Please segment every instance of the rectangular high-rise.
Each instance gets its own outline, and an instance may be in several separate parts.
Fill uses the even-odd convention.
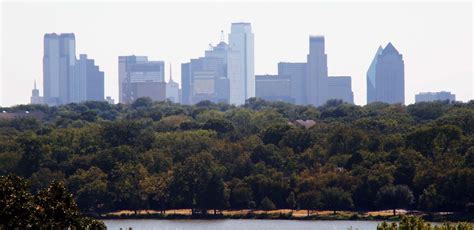
[[[289,76],[291,80],[291,98],[293,98],[295,104],[301,105],[305,105],[307,100],[306,95],[306,81],[307,63],[297,63],[279,62],[278,65],[278,75],[283,76]]]
[[[307,86],[306,84],[307,103],[316,106],[320,106],[327,102],[328,86],[328,79],[327,56],[325,52],[325,40],[324,36],[310,36],[309,43],[309,53],[307,56]]]
[[[43,69],[43,88],[44,102],[50,105],[56,105],[68,103],[70,101],[69,88],[70,81],[74,73],[74,68],[76,59],[75,54],[75,35],[71,33],[60,34],[52,33],[44,35]]]
[[[292,94],[291,77],[287,76],[279,75],[255,75],[256,83],[256,97],[264,99],[270,101],[282,101],[292,103],[295,101],[291,96]]]
[[[96,66],[93,59],[88,59],[86,54],[81,54],[75,65],[75,71],[73,76],[70,81],[69,87],[70,97],[70,102],[95,101],[104,101],[104,73],[100,71],[98,66]]]
[[[240,23],[232,23],[231,28],[231,32],[229,35],[229,44],[231,49],[239,52],[238,62],[240,63],[240,69],[235,70],[239,77],[235,78],[229,78],[230,96],[230,104],[235,104],[237,105],[244,104],[246,99],[253,97],[255,97],[255,85],[254,62],[254,35],[252,32],[250,23],[238,22]]]
[[[415,95],[415,103],[422,102],[444,101],[448,101],[452,102],[456,100],[455,98],[455,94],[449,93],[451,92],[442,91],[440,92],[423,92]]]
[[[353,94],[352,90],[351,81],[351,77],[349,76],[330,76],[332,77],[328,77],[328,100],[333,99],[337,99],[350,104],[354,104]]]
[[[166,88],[166,84],[164,80],[164,61],[149,61],[146,56],[137,56],[133,55],[131,56],[119,56],[119,95],[120,103],[130,103],[140,97],[149,97],[154,100],[165,100],[166,96],[165,92]]]
[[[190,73],[190,63],[184,63],[182,64],[181,65],[181,86],[182,84],[181,103],[184,104],[191,104],[191,97],[190,99],[191,94],[191,90]]]

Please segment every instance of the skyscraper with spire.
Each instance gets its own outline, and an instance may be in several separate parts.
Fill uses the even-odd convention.
[[[392,43],[388,43],[384,49],[379,48],[371,64],[367,73],[367,103],[378,102],[382,102],[392,104],[398,103],[403,104],[405,103],[404,75],[404,64],[403,57],[393,45]]]
[[[179,88],[179,84],[173,80],[172,75],[172,66],[170,62],[170,77],[168,83],[166,83],[166,99],[171,101],[175,103],[180,103]]]
[[[30,99],[30,103],[33,104],[43,104],[43,99],[39,94],[39,90],[37,88],[36,84],[36,80],[34,80],[34,88],[32,90],[32,94]]]

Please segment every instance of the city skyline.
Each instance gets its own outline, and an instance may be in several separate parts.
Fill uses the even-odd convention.
[[[445,60],[447,66],[437,65],[438,61],[435,56],[428,60],[413,58],[424,52],[425,45],[422,40],[409,45],[397,36],[387,36],[376,41],[364,41],[365,38],[359,38],[358,42],[367,42],[362,48],[353,46],[354,51],[346,48],[347,43],[354,45],[352,37],[336,36],[334,32],[324,32],[328,28],[319,30],[314,28],[307,34],[290,32],[285,36],[289,41],[276,39],[279,33],[271,33],[271,29],[259,25],[260,20],[241,20],[233,19],[222,20],[229,24],[222,26],[222,21],[215,21],[216,27],[206,29],[209,33],[204,31],[193,41],[184,40],[182,41],[176,40],[175,53],[182,52],[185,59],[200,56],[200,54],[193,55],[194,50],[203,50],[206,44],[210,41],[216,45],[221,29],[227,29],[230,22],[246,21],[252,23],[252,31],[255,36],[255,75],[277,73],[277,64],[281,62],[300,62],[305,61],[308,48],[307,38],[311,35],[321,35],[325,37],[328,70],[327,75],[332,76],[351,75],[355,104],[365,104],[365,74],[373,57],[374,52],[378,45],[393,42],[404,58],[406,67],[405,76],[406,87],[405,100],[406,104],[413,103],[415,94],[426,91],[450,91],[456,94],[457,99],[464,101],[472,99],[472,74],[472,28],[462,37],[458,37],[437,47],[433,53],[444,59],[454,59],[445,54],[456,53],[455,57],[463,57],[455,61]],[[11,12],[6,10],[14,8],[23,9],[31,7],[31,3],[16,5],[12,3],[4,3],[2,10],[3,14],[2,19],[2,56],[11,58],[2,58],[2,98],[1,105],[28,104],[33,81],[37,80],[40,92],[43,92],[43,81],[41,71],[37,71],[38,61],[41,67],[41,62],[24,55],[25,62],[31,65],[31,70],[28,68],[15,70],[14,66],[17,65],[18,57],[10,55],[12,47],[17,47],[17,43],[11,43],[13,35],[7,33],[11,30],[7,21],[15,18]],[[53,31],[45,31],[41,36],[45,33],[74,33],[78,41],[76,54],[83,53],[90,54],[105,73],[105,95],[110,95],[118,102],[118,91],[117,56],[112,60],[103,57],[113,54],[102,54],[99,47],[104,46],[105,50],[113,48],[110,44],[101,42],[100,34],[93,34],[91,43],[91,33],[86,33],[74,30],[61,31],[57,28]],[[126,43],[121,46],[111,42],[116,45],[117,52],[124,52],[120,55],[144,55],[159,60],[164,60],[166,64],[172,63],[176,70],[174,75],[179,76],[180,64],[187,61],[180,61],[181,57],[177,58],[172,50],[167,52],[156,52],[156,48],[153,43],[148,43],[152,48],[142,48],[143,44],[133,43]],[[277,40],[281,47],[293,50],[281,53],[280,47],[273,47],[275,51],[269,50],[264,41],[271,43],[269,36]],[[464,4],[437,3],[435,7],[431,7],[437,9],[447,5],[448,12],[450,8],[457,9]],[[297,3],[300,7],[308,4],[314,7],[321,4],[327,8],[338,8],[331,4],[313,3]],[[32,41],[23,47],[42,51],[42,46],[37,47],[37,41]],[[434,36],[429,33],[420,35],[415,33],[413,36],[414,40]],[[377,4],[373,3],[373,7],[385,8],[396,3],[387,3]],[[238,13],[246,4],[255,5],[250,3],[235,3]],[[58,4],[67,9],[75,4],[57,3],[45,4],[52,5]],[[459,51],[459,44],[454,44],[455,41],[465,41],[460,43],[469,49],[464,48],[464,52]],[[146,3],[157,5],[177,5],[186,3]],[[446,39],[442,33],[436,37],[430,37],[436,41]],[[216,8],[231,8],[231,3],[221,4]],[[274,3],[277,12],[285,3]],[[366,58],[354,58],[354,53],[361,53]],[[182,30],[192,30],[190,26],[182,26]],[[284,31],[293,31],[288,27],[283,25]],[[165,80],[169,80],[169,70],[165,74]],[[469,7],[467,18],[472,15],[472,11]],[[262,7],[263,3],[256,3],[257,8]],[[207,38],[207,43],[197,44]],[[415,4],[413,8],[420,7],[421,3]],[[471,25],[468,21],[461,26]],[[125,47],[129,47],[128,52],[123,51]],[[439,28],[445,28],[446,25],[441,24]],[[368,36],[365,40],[375,40]],[[36,35],[27,39],[36,39]],[[160,35],[167,34],[167,29]],[[309,24],[308,27],[319,27]],[[295,38],[300,42],[292,42]],[[18,54],[25,52],[18,50]],[[175,77],[181,84],[179,77]],[[103,31],[106,38],[107,32]],[[410,3],[398,3],[401,5]],[[215,26],[209,23],[209,27]],[[471,43],[465,43],[470,39]],[[343,12],[348,11],[341,8]],[[115,65],[108,63],[112,61]],[[378,30],[383,34],[383,30]],[[135,44],[139,48],[134,48]]]

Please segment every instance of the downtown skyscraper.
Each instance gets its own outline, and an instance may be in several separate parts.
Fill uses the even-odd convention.
[[[240,105],[245,103],[245,100],[252,97],[255,97],[255,84],[254,61],[254,35],[252,31],[250,23],[238,22],[240,23],[232,23],[231,28],[231,32],[229,35],[229,44],[231,49],[240,52],[239,57],[240,66],[241,66],[239,77],[233,78],[229,78],[230,94],[230,104]]]
[[[76,50],[75,35],[71,33],[59,34],[52,33],[50,34],[45,34],[44,39],[43,72],[43,103],[51,105],[57,105],[75,102],[79,102],[91,100],[100,101],[104,100],[104,73],[94,64],[94,60],[87,58],[87,55],[81,53],[79,61],[76,58]]]
[[[73,102],[94,101],[100,101],[104,100],[104,72],[100,71],[99,66],[95,65],[95,61],[93,59],[89,59],[86,54],[80,54],[78,60],[76,60],[74,76],[70,80],[69,88],[70,96],[69,102]]]
[[[181,64],[182,104],[194,104],[204,100],[240,105],[244,104],[247,98],[255,97],[254,51],[254,35],[251,29],[251,24],[239,22],[231,24],[231,32],[228,36],[229,41],[228,45],[224,40],[224,36],[221,36],[221,41],[215,46],[210,45],[210,49],[205,51],[204,57],[192,59],[187,63]]]
[[[52,105],[64,104],[69,102],[70,93],[69,92],[69,83],[74,74],[74,68],[76,60],[75,53],[75,37],[73,33],[57,34],[53,33],[51,34],[45,34],[44,39],[43,73],[43,87],[44,103]]]
[[[156,101],[162,101],[166,100],[166,83],[164,79],[165,70],[164,61],[149,61],[147,56],[138,56],[133,55],[129,56],[119,56],[118,59],[119,85],[119,103],[131,103],[141,97],[148,97]]]
[[[282,62],[278,63],[278,73],[279,77],[283,77],[288,76],[290,79],[290,84],[291,88],[287,101],[292,101],[296,104],[301,105],[308,105],[319,106],[324,105],[327,101],[332,99],[341,100],[347,103],[353,104],[353,96],[351,80],[351,76],[335,77],[328,77],[327,55],[325,52],[325,40],[324,36],[310,36],[309,41],[309,53],[307,56],[307,62],[294,62],[296,63]],[[257,95],[262,95],[261,92],[257,92]],[[256,89],[261,91],[261,86]],[[280,98],[287,98],[281,95]]]
[[[223,40],[215,46],[211,46],[210,49],[205,51],[204,57],[191,59],[189,63],[183,63],[181,72],[182,92],[182,104],[194,104],[204,100],[208,100],[214,102],[232,103],[231,99],[236,99],[231,97],[233,91],[236,95],[236,90],[244,91],[244,81],[241,74],[242,66],[240,52],[232,49]]]
[[[367,73],[367,103],[378,102],[382,102],[392,104],[400,103],[401,104],[405,104],[404,75],[404,64],[403,57],[390,42],[385,48],[379,47]]]
[[[323,36],[310,36],[309,43],[309,53],[307,56],[307,86],[306,90],[307,96],[307,103],[316,106],[320,106],[327,102],[328,96],[328,76],[327,59],[327,55],[325,52],[325,40]]]

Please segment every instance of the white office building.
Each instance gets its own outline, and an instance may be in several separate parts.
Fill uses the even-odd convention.
[[[232,104],[239,105],[244,104],[246,99],[253,97],[255,97],[255,85],[254,62],[254,35],[252,32],[250,23],[238,22],[240,23],[232,23],[231,28],[231,32],[229,35],[229,44],[232,50],[239,51],[239,58],[234,61],[240,62],[239,69],[230,70],[230,75],[233,76],[235,74],[240,77],[229,77],[230,97],[229,103]]]

